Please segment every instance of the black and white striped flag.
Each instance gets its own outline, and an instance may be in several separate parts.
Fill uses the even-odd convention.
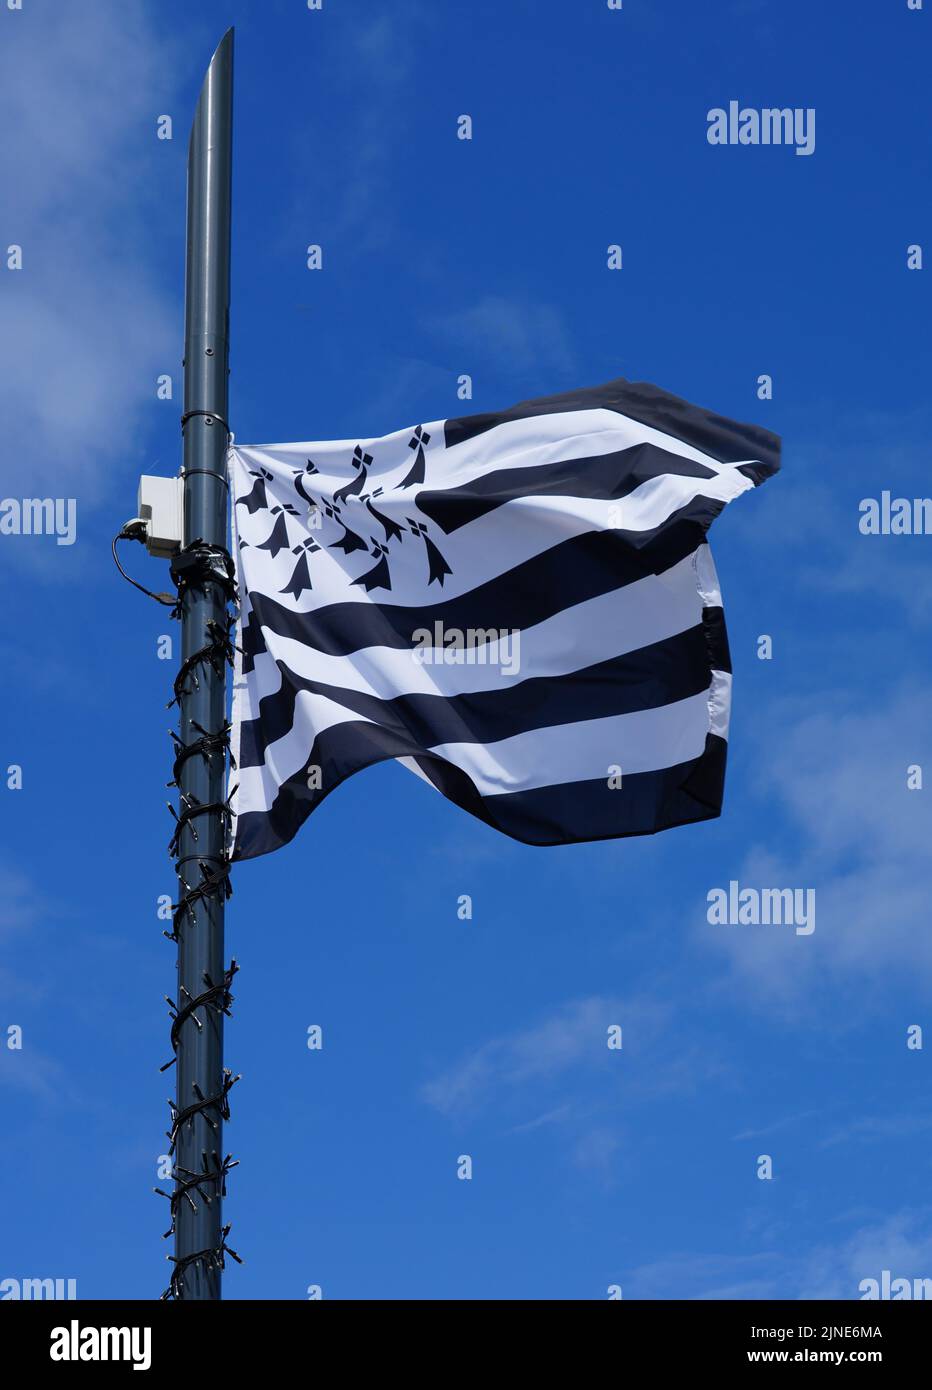
[[[526,402],[506,411],[424,424],[375,439],[232,447],[230,461],[241,610],[234,698],[233,856],[257,857],[288,842],[311,811],[350,774],[384,759],[398,759],[461,807],[517,840],[542,845],[648,833],[717,816],[722,804],[731,677],[722,602],[705,532],[726,503],[764,480],[779,468],[779,438],[762,428],[734,423],[648,385],[617,380],[600,387]]]

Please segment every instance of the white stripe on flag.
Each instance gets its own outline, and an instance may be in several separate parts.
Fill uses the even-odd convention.
[[[435,746],[432,751],[466,772],[482,796],[491,796],[558,784],[604,778],[607,786],[611,767],[620,765],[623,775],[648,772],[697,758],[703,751],[709,727],[708,692],[665,706],[586,722],[538,729],[489,744],[450,744]],[[723,676],[722,691],[731,679]]]
[[[278,692],[282,685],[281,661],[297,676],[386,699],[416,693],[448,696],[494,689],[531,677],[564,675],[677,635],[702,621],[703,596],[697,591],[696,552],[660,576],[650,576],[567,609],[519,633],[518,672],[510,677],[490,661],[501,658],[503,643],[491,643],[483,650],[484,664],[475,662],[417,664],[411,650],[376,646],[358,649],[347,656],[326,655],[297,640],[264,628],[268,652],[256,657],[253,689],[258,699]]]

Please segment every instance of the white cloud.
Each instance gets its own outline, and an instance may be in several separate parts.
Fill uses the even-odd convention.
[[[6,863],[0,863],[0,944],[6,946],[34,928],[48,913],[52,905],[47,897],[36,884],[19,870]],[[8,963],[0,963],[0,1001],[7,1007],[34,1003],[42,997],[47,987],[47,979],[43,976],[37,979],[22,977],[9,968]],[[10,962],[11,952],[8,948],[4,953],[4,962]],[[0,1037],[0,1054],[4,1049]]]
[[[887,1115],[876,1115],[859,1117],[837,1128],[820,1141],[819,1147],[823,1149],[840,1145],[849,1146],[856,1142],[878,1142],[889,1139],[910,1138],[932,1128],[932,1114],[927,1113],[895,1113]]]
[[[859,531],[861,501],[888,490],[895,496],[914,498],[931,495],[928,483],[928,439],[932,413],[926,408],[892,414],[867,409],[840,416],[828,401],[817,413],[819,434],[812,432],[811,421],[783,419],[785,456],[783,470],[761,499],[766,508],[766,525],[749,509],[736,514],[729,524],[756,551],[779,555],[779,572],[787,594],[804,603],[808,613],[814,600],[862,597],[872,603],[883,603],[911,627],[926,627],[932,615],[932,577],[920,537],[864,536]],[[842,631],[794,633],[796,642],[809,637],[824,651],[826,640],[858,640],[861,609],[848,610],[855,621],[837,625]],[[824,438],[825,422],[830,422],[831,437]]]
[[[0,938],[25,930],[33,925],[39,913],[39,905],[34,888],[26,876],[16,870],[0,865]]]
[[[61,1064],[37,1051],[27,1037],[21,1050],[8,1050],[5,1031],[0,1037],[0,1087],[6,1087],[28,1093],[42,1101],[57,1104],[62,1100],[64,1072]]]
[[[20,978],[5,967],[0,967],[0,996],[4,1009],[4,1016],[0,1025],[0,1085],[27,1092],[44,1100],[57,1099],[62,1074],[60,1065],[37,1050],[31,1037],[26,1036],[22,1049],[10,1049],[7,1045],[7,1028],[23,1021],[17,1011],[25,1005],[32,1006],[43,992],[44,984]],[[6,946],[16,937],[31,930],[40,918],[48,903],[31,881],[19,871],[6,865],[0,865],[0,941]]]
[[[893,1278],[918,1279],[932,1276],[932,1224],[928,1211],[904,1210],[861,1225],[839,1242],[817,1244],[795,1255],[769,1250],[737,1254],[680,1252],[633,1269],[621,1280],[626,1297],[703,1300],[813,1299],[858,1300],[862,1296],[858,1285],[867,1278],[879,1279],[886,1268]]]
[[[884,1270],[888,1270],[892,1278],[921,1279],[932,1277],[932,1224],[929,1211],[906,1211],[893,1214],[878,1222],[860,1227],[847,1240],[836,1246],[819,1246],[808,1255],[800,1274],[799,1299],[860,1299],[859,1284],[866,1279],[880,1280]]]
[[[724,1299],[729,1300],[762,1299],[780,1296],[780,1280],[784,1263],[781,1256],[771,1251],[742,1255],[680,1253],[636,1268],[622,1281],[626,1296],[638,1299]]]
[[[161,286],[151,263],[162,253],[151,248],[161,219],[158,196],[169,163],[178,181],[180,219],[184,193],[178,152],[187,147],[186,113],[174,108],[177,65],[173,39],[166,39],[140,0],[100,0],[92,4],[44,5],[40,1],[5,19],[0,62],[0,181],[5,189],[0,278],[4,319],[0,336],[0,410],[5,422],[0,465],[0,496],[75,495],[84,508],[100,501],[113,487],[117,466],[136,463],[144,406],[155,403],[155,378],[161,371],[181,372],[181,277],[170,287]],[[172,146],[155,139],[156,117],[173,112],[180,127]],[[23,270],[7,271],[5,248],[14,243],[23,246]]]
[[[433,319],[431,326],[444,343],[462,352],[467,349],[478,355],[480,362],[518,373],[536,369],[567,374],[575,369],[576,355],[572,347],[569,330],[560,311],[549,305],[500,295],[486,294],[470,307]]]
[[[419,63],[423,62],[425,36],[436,29],[437,14],[424,0],[396,0],[391,8],[368,18],[334,8],[321,32],[320,61],[327,66],[328,80],[344,97],[330,110],[317,111],[312,127],[294,128],[291,109],[283,107],[282,126],[293,130],[289,157],[282,161],[282,169],[293,171],[294,181],[288,195],[291,211],[285,220],[278,249],[291,258],[295,251],[294,227],[306,229],[306,241],[340,248],[343,258],[378,250],[382,255],[396,232],[399,201],[411,199],[410,183],[399,181],[396,159],[410,125],[410,94],[417,89]]]
[[[529,1028],[488,1041],[426,1085],[421,1093],[426,1101],[443,1114],[459,1117],[486,1106],[507,1107],[518,1099],[522,1104],[569,1073],[598,1066],[613,1055],[607,1047],[607,1029],[612,1024],[621,1023],[626,1049],[637,1052],[661,1029],[669,1014],[669,1009],[646,1000],[624,1001],[602,997],[591,997],[567,1004],[545,1020]]]
[[[732,875],[743,885],[816,889],[816,927],[812,936],[797,936],[791,927],[712,926],[704,921],[699,929],[703,941],[726,954],[741,991],[753,984],[755,996],[789,1008],[828,984],[848,984],[878,999],[886,984],[908,977],[932,983],[932,941],[927,926],[932,877],[928,848],[932,826],[931,789],[907,790],[907,766],[918,762],[929,776],[928,695],[908,687],[889,697],[875,687],[873,704],[858,703],[844,691],[831,689],[761,712],[770,754],[759,772],[759,789],[779,850],[768,840],[753,844]]]

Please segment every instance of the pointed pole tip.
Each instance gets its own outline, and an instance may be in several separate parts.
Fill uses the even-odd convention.
[[[233,46],[235,28],[232,24],[219,41],[213,55],[209,66],[211,66],[222,57],[226,57]]]

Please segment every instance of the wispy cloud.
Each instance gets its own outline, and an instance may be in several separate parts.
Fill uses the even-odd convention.
[[[45,1102],[59,1100],[63,1076],[61,1065],[38,1050],[30,1029],[26,1029],[22,1048],[9,1049],[7,1029],[12,1025],[23,1026],[24,1020],[17,1010],[27,1004],[31,1007],[42,992],[42,985],[27,979],[21,979],[4,966],[0,971],[0,995],[5,1009],[0,1030],[0,1088],[7,1087],[27,1093]],[[5,958],[9,959],[11,946],[15,939],[32,930],[48,905],[43,895],[25,875],[7,865],[0,865],[0,942],[5,946]]]
[[[817,906],[815,934],[799,937],[789,928],[701,925],[701,939],[724,953],[741,990],[752,984],[757,997],[785,1007],[801,1001],[816,984],[869,981],[876,997],[890,981],[908,976],[932,982],[932,940],[927,929],[932,873],[927,851],[932,827],[929,791],[907,789],[907,767],[917,763],[929,772],[928,696],[908,686],[883,700],[872,690],[870,704],[840,688],[820,691],[817,713],[806,712],[814,701],[775,703],[765,712],[772,755],[759,770],[759,791],[773,824],[784,822],[776,849],[769,842],[752,845],[733,875],[743,884],[814,887]]]
[[[573,1160],[578,1167],[599,1177],[604,1184],[612,1185],[617,1177],[616,1158],[622,1142],[617,1129],[596,1125],[585,1130],[576,1141],[573,1150]]]
[[[923,1278],[932,1276],[932,1221],[928,1210],[902,1210],[888,1216],[864,1222],[838,1242],[819,1242],[794,1253],[770,1248],[754,1252],[678,1252],[631,1270],[622,1280],[625,1297],[702,1300],[816,1299],[857,1300],[862,1296],[858,1285],[867,1278],[880,1279],[883,1270],[889,1270],[893,1278]]]
[[[567,374],[575,370],[576,358],[569,330],[560,311],[552,306],[517,297],[486,294],[474,304],[433,319],[429,325],[447,349],[454,348],[473,355],[481,365],[520,372],[535,369]]]
[[[932,1278],[932,1213],[927,1209],[900,1211],[878,1221],[861,1226],[839,1245],[819,1245],[807,1256],[799,1275],[799,1298],[855,1299],[860,1297],[859,1284],[866,1279],[880,1279],[883,1270],[888,1270],[893,1278]]]
[[[343,254],[357,254],[384,247],[395,232],[397,202],[400,195],[395,157],[410,123],[405,93],[416,81],[423,34],[436,24],[436,14],[423,0],[398,0],[390,9],[361,18],[357,13],[334,10],[322,32],[321,61],[327,72],[327,81],[338,95],[330,115],[319,113],[313,133],[313,160],[308,159],[309,138],[306,127],[294,130],[289,165],[298,176],[291,192],[291,211],[284,224],[308,230],[308,240],[343,248]],[[290,231],[280,244],[291,256],[295,246]]]
[[[673,1006],[644,995],[627,999],[597,995],[569,1002],[528,1027],[485,1041],[422,1087],[421,1098],[459,1128],[484,1124],[501,1133],[518,1136],[545,1129],[555,1137],[566,1161],[608,1189],[618,1180],[628,1124],[634,1111],[672,1093],[690,1093],[696,1085],[718,1075],[721,1069],[707,1044],[700,1049],[673,1036]],[[608,1028],[614,1024],[622,1027],[623,1048],[619,1051],[608,1048]]]
[[[885,1116],[871,1115],[857,1118],[835,1129],[823,1138],[818,1147],[827,1148],[842,1145],[849,1146],[857,1142],[882,1142],[890,1139],[907,1138],[926,1132],[932,1127],[932,1113],[897,1113]]]
[[[422,1088],[423,1099],[443,1114],[458,1117],[470,1114],[486,1106],[506,1107],[517,1094],[526,1105],[527,1099],[566,1075],[603,1066],[613,1056],[607,1047],[607,1030],[611,1024],[622,1024],[625,1046],[639,1051],[668,1018],[668,1010],[647,1000],[624,1001],[602,997],[591,997],[567,1004],[542,1021],[526,1029],[488,1041]]]
[[[20,1006],[27,1002],[31,1004],[42,997],[47,987],[47,980],[23,977],[9,967],[13,949],[18,939],[34,929],[48,911],[51,905],[45,893],[29,878],[19,870],[7,864],[0,864],[0,943],[4,948],[4,963],[0,965],[0,999],[6,1005],[9,1001]],[[0,1035],[0,1054],[5,1049]]]
[[[564,1104],[539,1115],[528,1121],[513,1126],[508,1132],[514,1134],[525,1133],[552,1125],[557,1125],[567,1120],[572,1114],[572,1104]]]
[[[21,1050],[9,1050],[6,1044],[7,1040],[5,1030],[0,1036],[0,1088],[6,1087],[26,1093],[43,1102],[57,1105],[63,1098],[65,1073],[60,1063],[36,1050],[28,1034],[24,1038],[24,1044]]]
[[[39,914],[39,901],[35,888],[25,875],[19,871],[0,864],[0,939],[27,929],[33,925]]]
[[[785,423],[785,465],[777,486],[766,491],[767,526],[760,526],[758,517],[737,512],[731,526],[742,530],[755,549],[779,555],[781,572],[790,591],[809,599],[815,594],[841,599],[859,597],[894,608],[898,618],[913,627],[925,627],[932,616],[932,576],[921,537],[864,536],[859,529],[861,500],[879,497],[884,490],[909,498],[929,496],[927,441],[932,421],[928,408],[890,413],[873,410],[849,411],[841,418],[827,401],[818,417],[831,423],[832,437],[813,436],[805,422],[794,429],[792,419]],[[859,637],[858,625],[852,622],[848,631],[852,639]]]
[[[730,1300],[763,1299],[778,1296],[785,1263],[784,1257],[774,1251],[739,1255],[678,1253],[638,1267],[622,1280],[626,1297],[641,1299],[653,1298],[703,1300],[721,1299]]]
[[[781,1117],[769,1124],[761,1127],[747,1129],[733,1136],[733,1142],[743,1142],[760,1139],[795,1127],[820,1112],[808,1110],[802,1112]]]
[[[0,181],[4,188],[0,280],[4,319],[0,345],[0,412],[4,419],[4,445],[0,461],[0,495],[76,495],[85,507],[107,495],[117,463],[126,463],[127,441],[135,438],[145,403],[154,401],[157,374],[175,369],[179,357],[180,294],[166,294],[142,253],[158,214],[154,191],[146,193],[156,161],[170,159],[173,147],[156,140],[156,116],[171,113],[177,68],[170,44],[142,0],[103,0],[93,5],[30,5],[5,21],[0,60],[0,124],[7,134],[0,146]],[[6,270],[6,247],[12,243],[23,247],[23,270]]]

